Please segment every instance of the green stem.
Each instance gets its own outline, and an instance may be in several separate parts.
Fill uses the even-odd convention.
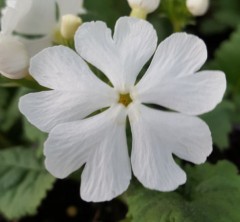
[[[173,29],[174,32],[181,32],[182,31],[182,27],[181,23],[175,20],[176,21],[172,21]]]

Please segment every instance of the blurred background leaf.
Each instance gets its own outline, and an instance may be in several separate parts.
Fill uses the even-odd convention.
[[[100,20],[105,21],[108,25],[109,27],[113,28],[117,19],[121,16],[128,16],[130,13],[130,8],[126,0],[103,0],[99,1],[93,0],[87,0],[83,3],[86,8],[88,12],[86,15],[81,15],[82,18],[83,16],[84,21]]]
[[[12,148],[0,151],[0,211],[6,218],[11,219],[17,219],[27,215],[31,215],[36,213],[37,208],[40,204],[42,200],[46,195],[48,190],[51,189],[55,180],[45,169],[42,159],[37,158],[36,149]]]
[[[224,71],[226,74],[226,76],[229,88],[228,89],[229,93],[235,95],[240,94],[240,64],[239,60],[240,56],[240,25],[237,30],[234,32],[230,38],[222,43],[220,47],[216,52],[215,57],[215,59],[212,64],[211,64],[214,69],[218,69]]]
[[[204,16],[203,21],[200,26],[200,31],[205,34],[211,35],[219,32],[223,32],[230,29],[235,29],[240,23],[240,13],[239,15],[240,7],[240,1],[238,0],[227,0],[229,1],[223,0],[211,0],[210,3],[210,7],[211,6],[208,12],[207,16]]]
[[[235,222],[240,221],[240,207],[239,203],[240,199],[240,179],[236,167],[232,164],[226,161],[222,161],[215,165],[206,164],[197,167],[187,166],[186,170],[188,177],[187,184],[174,192],[164,193],[145,189],[140,185],[133,185],[127,194],[126,198],[129,208],[128,218],[132,222],[144,222],[148,221],[155,222],[166,222],[170,221],[179,222]]]
[[[229,135],[232,130],[232,119],[234,111],[234,105],[232,102],[228,101],[223,101],[222,103],[217,106],[214,110],[202,116],[202,118],[208,125],[212,133],[213,143],[218,146],[221,150],[226,149],[229,147]]]

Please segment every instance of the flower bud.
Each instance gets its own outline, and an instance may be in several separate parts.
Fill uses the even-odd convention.
[[[204,15],[207,11],[209,7],[209,0],[187,0],[186,5],[187,3],[187,7],[190,13],[195,16],[200,16]]]
[[[75,33],[80,25],[82,24],[82,19],[75,15],[70,14],[62,16],[61,20],[61,24],[60,31],[62,36],[66,39],[72,39],[74,37]]]
[[[0,36],[0,73],[8,78],[13,79],[19,79],[24,77],[28,74],[29,58],[30,60],[26,47],[21,42],[16,39],[12,37],[6,36]]]
[[[129,5],[132,9],[131,16],[145,19],[147,15],[148,14],[156,10],[158,7],[160,3],[160,0],[128,0]]]

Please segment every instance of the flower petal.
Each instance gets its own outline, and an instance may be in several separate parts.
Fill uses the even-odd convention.
[[[146,73],[141,80],[138,85],[139,88],[152,84],[157,87],[160,82],[169,79],[190,75],[198,71],[207,59],[207,51],[205,43],[200,39],[196,36],[184,33],[175,33],[162,42],[159,46],[154,56],[151,64],[149,68]]]
[[[13,79],[20,79],[24,77],[28,74],[29,59],[30,59],[27,51],[25,46],[19,41],[15,38],[11,36],[0,35],[0,73],[8,78]]]
[[[55,176],[61,178],[65,177],[86,163],[82,176],[81,194],[83,199],[87,201],[102,201],[109,200],[120,194],[127,189],[131,178],[131,172],[130,163],[128,155],[125,131],[126,115],[126,111],[124,107],[120,105],[117,105],[98,115],[81,121],[63,124],[56,127],[52,130],[46,143],[44,153],[46,157],[46,168]]]
[[[62,46],[56,46],[54,47],[48,48],[39,53],[31,59],[30,66],[30,73],[41,85],[51,89],[70,91],[78,90],[93,91],[97,92],[101,91],[106,92],[112,92],[111,88],[103,82],[96,77],[91,71],[86,63],[72,50],[66,47]]]
[[[20,37],[18,37],[19,41],[20,41],[25,45],[30,56],[31,57],[35,55],[42,50],[48,47],[52,46],[52,41],[51,36],[43,36],[45,37],[34,39],[28,39]]]
[[[115,27],[114,37],[114,41],[121,58],[122,66],[125,67],[125,71],[123,74],[123,82],[128,83],[131,87],[135,82],[137,77],[143,67],[146,63],[151,57],[156,49],[157,45],[157,35],[152,25],[149,23],[141,19],[140,20],[135,18],[123,17],[118,20]]]
[[[51,91],[45,91],[37,93],[32,93],[24,96],[20,98],[19,107],[20,111],[25,115],[30,122],[41,130],[47,132],[49,132],[52,128],[61,123],[69,122],[79,120],[84,118],[94,112],[100,109],[105,107],[109,107],[116,99],[114,96],[114,92],[103,92],[101,91],[97,92],[93,90],[86,91],[61,91],[53,90]]]
[[[199,115],[210,111],[215,108],[217,104],[221,102],[226,88],[226,81],[225,74],[220,71],[202,71],[191,75],[167,80],[161,82],[158,86],[154,83],[144,86],[137,91],[139,99],[144,103],[149,103],[158,104],[165,107],[187,114],[192,115]]]
[[[133,171],[135,175],[143,185],[149,188],[164,191],[170,191],[175,189],[186,181],[186,175],[176,164],[172,156],[174,154],[184,159],[197,164],[204,162],[212,150],[212,142],[210,132],[206,124],[197,117],[185,116],[181,114],[166,112],[155,110],[142,105],[131,104],[129,108],[129,118],[131,126],[133,138],[133,145],[131,159]]]
[[[21,34],[36,35],[45,35],[50,34],[55,30],[53,30],[56,24],[57,24],[56,17],[56,8],[55,1],[53,0],[32,0],[31,8],[28,11],[19,21],[15,30],[16,31]],[[19,7],[16,6],[15,10],[19,10]]]
[[[89,22],[82,24],[78,30],[75,35],[75,46],[76,50],[83,58],[96,67],[102,71],[109,79],[114,85],[120,85],[119,78],[116,76],[121,76],[122,66],[120,70],[120,64],[119,57],[116,50],[111,34],[111,30],[107,28],[106,23],[99,21],[95,22]]]
[[[112,39],[111,30],[102,22],[96,22],[86,23],[81,26],[77,32],[75,38],[76,50],[82,57],[102,71],[119,91],[127,91],[134,85],[136,78],[143,66],[150,58],[155,50],[157,42],[157,35],[151,24],[143,20],[127,17],[123,17],[118,20],[116,24],[114,37]]]
[[[24,16],[28,13],[30,9],[32,4],[32,0],[22,0],[20,1],[6,1],[7,6],[3,9],[2,13],[1,24],[1,30],[2,34],[7,35],[11,34],[14,31],[18,24]]]

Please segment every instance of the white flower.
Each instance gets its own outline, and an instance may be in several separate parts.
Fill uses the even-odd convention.
[[[130,6],[132,9],[139,8],[143,9],[144,10],[148,13],[150,13],[156,10],[158,7],[160,3],[160,0],[128,0],[128,2]]]
[[[3,15],[1,19],[0,48],[0,72],[5,76],[12,79],[22,78],[29,72],[27,72],[29,61],[29,57],[34,55],[43,49],[52,45],[52,40],[54,31],[58,23],[56,16],[56,3],[58,3],[59,9],[59,17],[69,13],[75,14],[84,12],[84,9],[82,8],[83,0],[6,0],[6,6],[2,12]],[[29,36],[33,38],[26,38],[22,36]],[[13,37],[16,32],[19,35]],[[12,44],[8,48],[7,44]]]
[[[30,55],[33,55],[45,48],[52,45],[52,40],[54,32],[58,24],[56,16],[58,10],[59,18],[67,14],[74,14],[83,13],[84,9],[82,8],[83,0],[23,0],[7,0],[7,6],[4,10],[2,19],[3,23],[2,28],[2,32],[12,33],[15,32],[19,34],[19,38],[27,47]],[[34,36],[34,39],[28,38],[20,37],[21,36]],[[55,7],[57,2],[58,7],[59,8]]]
[[[192,15],[196,16],[200,16],[204,15],[207,11],[209,7],[209,0],[187,0],[186,4],[188,9]]]
[[[40,84],[53,90],[29,94],[20,99],[19,108],[29,121],[43,131],[49,132],[49,137],[45,144],[44,153],[46,157],[46,167],[55,177],[64,178],[85,164],[81,179],[81,195],[84,200],[91,201],[103,201],[112,199],[126,190],[130,182],[131,176],[131,166],[134,174],[145,187],[161,191],[170,191],[175,189],[186,181],[186,174],[174,161],[172,154],[196,164],[203,163],[212,150],[212,140],[208,126],[200,119],[194,116],[210,111],[221,101],[226,87],[225,75],[219,71],[198,71],[207,58],[207,51],[204,42],[195,36],[182,33],[174,34],[161,43],[156,50],[157,42],[157,35],[151,24],[145,21],[127,17],[123,17],[116,22],[114,37],[104,22],[92,22],[83,24],[78,30],[75,36],[75,47],[80,56],[70,49],[62,46],[48,48],[38,54],[31,60],[30,73]],[[113,87],[109,86],[96,77],[82,58],[103,72],[111,82]],[[133,140],[131,156],[129,160],[125,128],[127,115],[130,121]],[[136,84],[136,77],[155,52],[154,56],[150,66],[141,80]],[[156,104],[175,111],[169,112],[151,108],[144,104]],[[106,111],[88,118],[92,112],[108,107]]]

